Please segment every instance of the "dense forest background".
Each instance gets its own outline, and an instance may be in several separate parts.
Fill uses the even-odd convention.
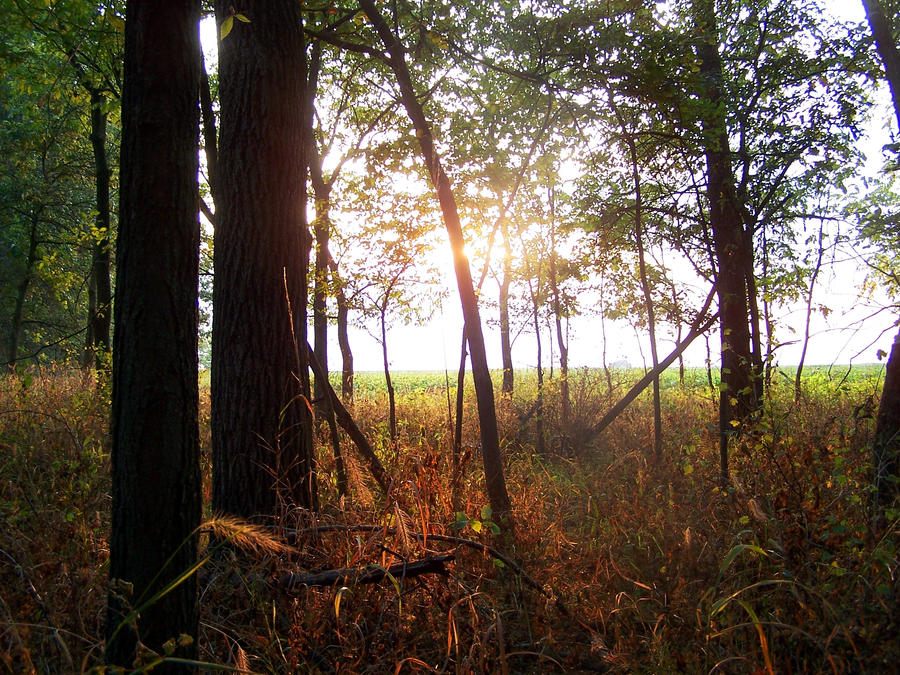
[[[6,28],[1,40],[0,323],[6,366],[0,397],[4,582],[1,663],[13,673],[114,667],[180,672],[223,663],[247,672],[402,670],[885,671],[896,663],[900,343],[876,345],[881,367],[815,369],[806,364],[814,317],[831,314],[825,280],[869,309],[860,326],[889,337],[896,327],[900,286],[896,133],[900,115],[899,9],[893,0],[864,0],[865,22],[844,21],[813,0],[723,0],[446,3],[130,2],[0,0]],[[463,331],[441,338],[460,347],[458,361],[440,375],[400,376],[391,370],[392,327],[440,318],[448,307],[460,307]],[[380,345],[383,370],[377,387],[354,366],[352,328],[365,328]],[[595,361],[577,370],[570,362],[571,333],[581,320],[592,327]],[[633,330],[635,370],[607,355],[608,333]],[[690,345],[705,354],[705,369],[684,365]],[[884,147],[875,159],[862,154],[874,135]],[[784,368],[779,357],[789,344],[798,363]],[[487,368],[495,349],[503,367]]]

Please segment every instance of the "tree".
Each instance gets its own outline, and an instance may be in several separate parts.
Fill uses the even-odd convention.
[[[198,602],[195,576],[178,578],[196,562],[201,500],[199,455],[197,355],[197,286],[199,227],[197,214],[199,41],[198,34],[200,2],[135,2],[127,4],[125,44],[120,219],[117,255],[112,417],[112,526],[110,544],[110,587],[107,626],[106,663],[131,669],[141,644],[161,655],[168,640],[177,639],[174,655],[190,659],[197,654]],[[167,664],[159,672],[189,672],[189,667]]]
[[[464,251],[465,243],[454,193],[435,147],[433,134],[410,76],[402,44],[371,0],[359,0],[359,4],[387,51],[385,58],[395,77],[400,90],[400,98],[414,127],[423,160],[437,194],[452,250],[472,366],[478,408],[487,493],[496,519],[508,527],[513,526],[511,507],[504,477],[492,384],[488,368],[480,315],[469,264]]]
[[[218,151],[219,191],[214,239],[214,290],[211,382],[213,463],[213,508],[247,518],[271,515],[275,512],[279,496],[306,508],[317,508],[317,498],[306,345],[307,256],[310,241],[306,220],[306,137],[302,116],[306,86],[305,50],[300,7],[295,1],[256,1],[242,4],[239,18],[229,2],[216,2],[216,16],[219,27],[228,21],[233,30],[220,41],[219,64],[220,132]]]
[[[884,511],[900,494],[900,334],[897,334],[888,358],[882,395],[877,418],[873,449],[875,522],[878,526]],[[900,53],[896,40],[896,13],[891,23],[881,0],[862,0],[891,91],[895,115],[900,126]],[[878,238],[893,239],[892,252],[895,256],[900,238],[897,234],[897,216],[895,212],[892,227],[881,224],[870,225],[870,230]]]

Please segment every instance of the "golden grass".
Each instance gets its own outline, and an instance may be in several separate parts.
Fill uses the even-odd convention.
[[[479,524],[485,499],[472,400],[467,399],[461,482],[455,489],[445,393],[438,389],[409,391],[399,397],[400,441],[392,448],[387,441],[386,406],[379,395],[358,400],[354,411],[395,481],[386,501],[344,444],[352,494],[339,500],[327,438],[319,438],[323,512],[313,515],[285,505],[273,530],[212,514],[204,527],[251,555],[214,556],[201,570],[201,658],[251,672],[730,672],[892,672],[898,660],[898,523],[877,538],[868,528],[868,445],[873,427],[864,402],[876,393],[873,379],[837,385],[811,379],[799,404],[777,387],[758,426],[735,438],[731,489],[719,489],[715,408],[708,389],[664,389],[664,461],[657,466],[648,458],[653,439],[649,401],[642,397],[600,436],[587,442],[587,429],[614,399],[601,376],[573,376],[573,419],[562,429],[551,386],[545,421],[548,454],[535,454],[534,421],[518,424],[533,395],[526,380],[511,401],[498,405],[507,471],[517,524],[515,558],[547,591],[541,595],[485,554],[460,547],[448,577],[395,578],[379,585],[285,591],[276,582],[282,573],[393,564],[453,548],[434,535],[468,537],[494,546],[503,540]],[[105,397],[81,373],[46,371],[33,374],[30,384],[8,375],[0,383],[0,672],[78,672],[100,664],[106,587],[108,480]],[[208,498],[209,464],[208,431],[203,429],[203,463]],[[329,525],[379,525],[370,531],[350,531]],[[296,547],[287,545],[288,534],[303,529]],[[562,614],[553,598],[563,601],[570,615]]]

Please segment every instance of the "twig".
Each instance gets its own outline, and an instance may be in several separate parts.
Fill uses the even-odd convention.
[[[498,560],[520,577],[525,584],[531,587],[553,602],[559,612],[567,617],[572,617],[570,611],[560,598],[530,576],[516,563],[507,556],[490,546],[470,539],[430,533],[409,532],[408,534],[420,540],[440,541],[470,548],[489,555]],[[396,533],[396,528],[373,525],[326,525],[296,530],[287,530],[285,534],[289,542],[296,546],[298,540],[305,535],[329,532],[373,532],[380,531],[386,534]]]
[[[287,590],[292,590],[301,586],[332,586],[340,584],[359,584],[376,583],[381,581],[388,576],[398,578],[410,578],[426,574],[434,574],[447,575],[445,564],[455,559],[454,553],[438,555],[408,563],[404,562],[393,565],[387,568],[379,566],[371,566],[361,569],[346,569],[328,570],[311,574],[288,573],[282,576],[279,581],[279,586]]]

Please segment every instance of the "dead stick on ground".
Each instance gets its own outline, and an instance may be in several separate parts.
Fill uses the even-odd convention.
[[[288,590],[292,590],[302,586],[332,586],[336,585],[377,583],[388,577],[393,577],[398,579],[411,578],[426,574],[448,574],[444,564],[455,559],[454,553],[449,553],[435,556],[407,563],[399,563],[386,568],[378,566],[370,566],[363,569],[348,569],[328,570],[311,574],[287,573],[280,578],[279,585]]]
[[[559,612],[568,617],[572,616],[567,607],[556,594],[548,590],[524,571],[521,567],[508,557],[491,546],[472,540],[463,538],[437,534],[425,534],[417,532],[409,532],[408,534],[422,540],[440,541],[470,548],[489,555],[498,560],[520,577],[525,584],[531,587],[553,602]],[[381,531],[388,535],[396,532],[396,528],[371,525],[326,525],[298,530],[289,530],[285,532],[289,541],[294,545],[304,535],[331,532],[370,532]]]

